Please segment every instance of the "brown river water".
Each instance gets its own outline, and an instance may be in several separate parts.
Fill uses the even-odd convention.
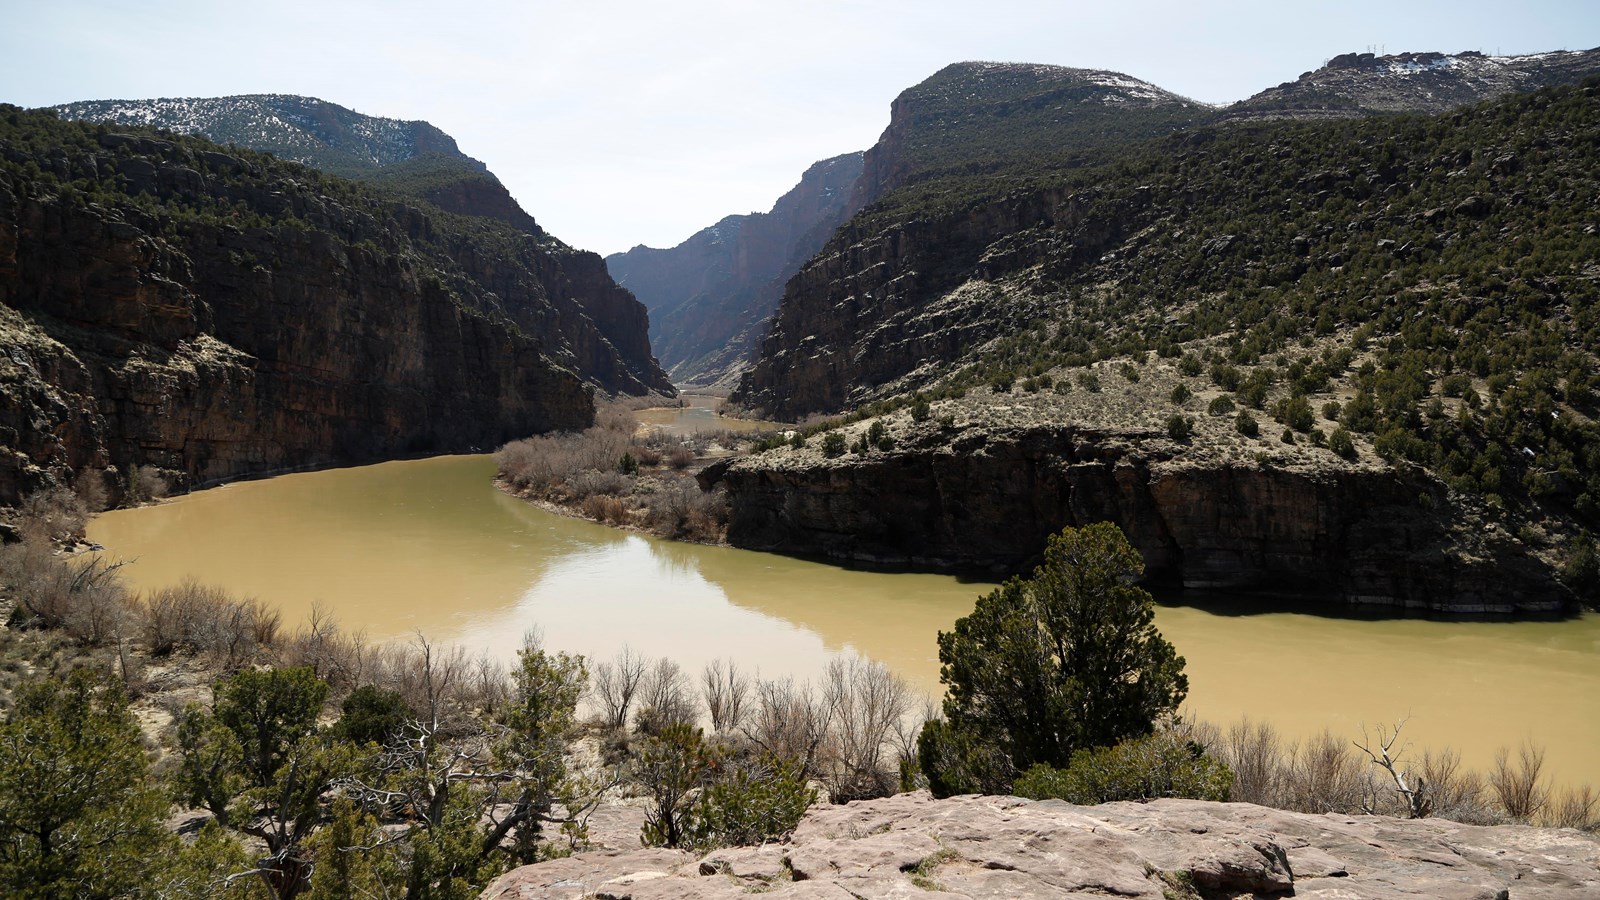
[[[937,575],[866,572],[762,553],[659,541],[546,512],[495,490],[491,456],[461,456],[405,461],[230,484],[147,508],[109,512],[90,523],[89,538],[130,563],[122,572],[141,591],[190,577],[268,602],[282,611],[286,627],[297,627],[319,603],[345,627],[378,639],[405,639],[418,633],[510,659],[528,629],[539,628],[548,646],[606,660],[626,645],[650,656],[672,656],[693,674],[708,660],[727,657],[767,677],[813,678],[834,654],[857,653],[882,661],[923,691],[939,693],[936,633],[951,626],[991,584]],[[1530,738],[1548,747],[1547,769],[1562,783],[1600,782],[1600,615],[1554,622],[1446,622],[1411,619],[1368,620],[1286,611],[1239,613],[1248,603],[1161,605],[1156,623],[1187,660],[1191,686],[1187,713],[1222,724],[1249,715],[1299,737],[1328,727],[1345,736],[1410,715],[1405,734],[1415,747],[1453,745],[1473,767],[1486,768],[1498,746]]]
[[[720,412],[724,399],[708,395],[683,394],[679,396],[685,405],[681,407],[662,407],[639,410],[635,414],[641,425],[672,434],[685,434],[723,430],[739,432],[759,431],[787,427],[777,423],[723,416]]]

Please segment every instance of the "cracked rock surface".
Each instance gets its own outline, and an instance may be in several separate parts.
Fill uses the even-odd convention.
[[[939,800],[919,792],[878,800],[814,808],[786,844],[718,850],[705,854],[663,849],[598,850],[511,871],[485,890],[483,900],[731,898],[758,892],[784,897],[895,898],[937,895],[953,898],[1171,898],[1258,897],[1473,900],[1600,897],[1600,839],[1574,831],[1514,826],[1472,826],[1441,820],[1408,821],[1375,816],[1309,815],[1246,805],[1177,800],[1081,807],[1055,801],[970,796]]]

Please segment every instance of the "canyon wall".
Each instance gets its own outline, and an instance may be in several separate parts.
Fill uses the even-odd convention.
[[[1278,594],[1451,613],[1554,612],[1570,607],[1573,595],[1512,535],[1449,506],[1445,486],[1416,468],[1395,469],[1324,462],[1278,465],[1193,454],[1158,432],[1099,431],[1066,425],[957,429],[932,425],[905,431],[895,450],[827,459],[817,454],[775,453],[705,470],[703,482],[725,486],[732,508],[727,540],[738,547],[894,567],[1011,574],[1036,564],[1048,536],[1065,527],[1109,520],[1122,528],[1145,561],[1152,585]]]
[[[0,503],[87,472],[105,478],[115,497],[133,467],[153,464],[180,488],[291,468],[358,462],[416,453],[483,451],[529,433],[590,424],[593,386],[632,392],[671,386],[649,359],[643,309],[608,279],[598,257],[522,234],[456,231],[419,209],[267,156],[224,153],[199,139],[164,140],[102,132],[10,111],[0,138],[0,451]]]

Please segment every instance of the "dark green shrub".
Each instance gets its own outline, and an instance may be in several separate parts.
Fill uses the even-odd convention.
[[[1180,383],[1173,388],[1170,397],[1172,403],[1180,406],[1186,403],[1192,396],[1192,392],[1188,386]]]
[[[869,427],[863,438],[866,448],[875,448],[886,453],[895,447],[894,439],[889,435],[887,427],[882,420],[875,420]]]
[[[1222,762],[1206,754],[1202,747],[1167,730],[1136,738],[1111,747],[1076,751],[1067,766],[1059,770],[1039,763],[1017,779],[1012,792],[1031,799],[1058,799],[1083,806],[1115,801],[1138,801],[1166,798],[1184,798],[1225,802],[1234,779],[1232,771]]]
[[[1329,449],[1337,455],[1347,459],[1353,460],[1358,456],[1350,433],[1345,429],[1340,427],[1334,429],[1328,439]]]
[[[1194,423],[1191,418],[1177,414],[1174,414],[1167,419],[1167,433],[1173,440],[1183,442],[1189,440],[1193,432]]]
[[[911,408],[911,416],[913,421],[920,423],[928,421],[931,416],[931,407],[928,401],[918,399]]]
[[[1586,536],[1580,536],[1570,541],[1560,574],[1562,581],[1591,605],[1600,597],[1600,554],[1597,554],[1594,541]]]
[[[1131,583],[1144,569],[1141,558],[1114,524],[1102,522],[1079,529],[1067,528],[1049,540],[1043,564],[1028,579],[1014,578],[978,600],[973,612],[938,637],[941,679],[949,689],[944,703],[945,723],[928,722],[919,740],[919,760],[935,794],[1003,783],[1033,764],[1066,765],[1076,750],[1114,744],[1152,731],[1156,720],[1172,712],[1188,692],[1183,660],[1153,625],[1154,603],[1149,594]]]
[[[1212,365],[1209,375],[1213,383],[1224,390],[1235,391],[1239,388],[1242,382],[1242,376],[1237,366],[1219,361]]]
[[[1309,404],[1304,396],[1295,395],[1286,397],[1279,401],[1274,412],[1275,418],[1296,431],[1307,432],[1311,429],[1314,421],[1314,416]]]
[[[372,685],[362,685],[350,693],[341,704],[341,716],[334,726],[334,733],[338,738],[358,744],[371,743],[384,744],[398,736],[411,714],[403,698],[398,692],[382,689]]]
[[[1082,370],[1077,373],[1076,380],[1081,388],[1092,393],[1097,393],[1101,391],[1101,383],[1097,373],[1090,370]]]
[[[704,782],[715,763],[710,748],[705,744],[701,730],[685,723],[671,723],[645,739],[634,762],[634,771],[645,789],[649,800],[641,840],[645,846],[679,847],[685,845],[693,835],[695,822],[693,794]]]
[[[1220,395],[1212,400],[1208,406],[1208,415],[1215,417],[1219,417],[1228,415],[1234,412],[1237,407],[1231,398],[1225,395]]]
[[[816,791],[809,787],[802,768],[797,762],[769,758],[731,766],[731,770],[703,790],[695,806],[686,843],[700,850],[726,846],[746,846],[781,840],[794,830],[803,814],[816,800]]]
[[[1259,435],[1259,425],[1249,411],[1241,409],[1235,419],[1236,430],[1242,435],[1253,438]]]
[[[846,439],[842,434],[836,431],[830,431],[824,434],[821,444],[821,448],[826,458],[836,458],[843,455],[846,449]]]

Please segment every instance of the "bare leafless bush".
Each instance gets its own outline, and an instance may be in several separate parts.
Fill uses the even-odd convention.
[[[1425,750],[1418,775],[1426,786],[1432,806],[1432,815],[1473,824],[1493,824],[1499,816],[1489,815],[1484,796],[1484,782],[1477,772],[1462,769],[1460,755],[1455,749],[1447,748],[1442,751]]]
[[[1600,795],[1587,783],[1573,789],[1565,790],[1547,805],[1545,812],[1541,819],[1542,824],[1551,827],[1574,828],[1589,831],[1600,830]]]
[[[503,664],[493,658],[485,651],[474,661],[468,688],[464,695],[478,711],[493,716],[505,706],[510,694],[511,686],[509,673]]]
[[[638,430],[638,420],[634,410],[657,404],[649,402],[642,406],[636,405],[641,398],[629,398],[598,405],[596,411],[596,428],[614,432],[630,437]]]
[[[898,782],[898,761],[891,759],[891,741],[897,725],[909,714],[913,696],[905,682],[881,663],[856,656],[833,659],[825,670],[822,690],[830,724],[826,751],[819,759],[822,779],[835,803],[886,796],[893,793]]]
[[[504,445],[495,453],[500,475],[517,488],[539,491],[548,491],[566,483],[579,474],[592,470],[602,472],[615,471],[630,446],[630,433],[603,427],[594,427],[578,433],[558,433],[532,437]]]
[[[1502,747],[1497,753],[1488,776],[1489,787],[1508,818],[1516,822],[1525,823],[1532,821],[1545,807],[1549,799],[1549,792],[1542,780],[1545,754],[1544,749],[1526,741],[1519,747],[1516,759],[1512,760],[1508,749]]]
[[[647,497],[646,523],[652,531],[670,538],[713,542],[721,539],[728,517],[728,506],[726,494],[720,487],[710,492],[702,491],[695,479],[685,477],[674,480]]]
[[[918,739],[925,724],[941,715],[940,704],[930,695],[923,693],[915,702],[915,710],[901,719],[896,725],[893,740],[899,769],[902,774],[901,790],[909,790],[926,786],[926,779],[919,767]]]
[[[1286,808],[1304,812],[1321,813],[1346,811],[1358,808],[1372,792],[1367,768],[1349,743],[1325,729],[1318,735],[1295,744],[1291,751],[1287,776],[1280,781],[1287,786],[1285,801]]]
[[[579,473],[568,480],[566,488],[574,497],[589,497],[599,495],[609,495],[614,496],[628,493],[633,487],[633,479],[616,470],[600,471],[591,470]]]
[[[663,457],[663,451],[649,443],[635,443],[631,452],[640,466],[651,467],[659,465]]]
[[[49,526],[33,520],[24,520],[23,541],[0,548],[0,578],[23,613],[41,627],[60,629],[82,645],[98,646],[120,638],[130,621],[130,600],[118,573],[122,564],[97,554],[63,556],[57,553],[48,535]]]
[[[706,664],[702,674],[702,695],[711,719],[713,732],[722,733],[738,728],[744,718],[751,685],[749,677],[740,671],[735,661],[716,659]]]
[[[77,493],[63,485],[31,493],[25,498],[19,508],[20,522],[19,530],[26,534],[33,532],[39,534],[51,541],[74,540],[81,537],[88,517],[91,511]]]
[[[647,664],[645,659],[625,644],[617,657],[612,662],[600,662],[595,665],[592,682],[593,698],[597,706],[602,724],[609,730],[616,732],[622,731],[627,725],[632,707],[646,673]]]
[[[207,657],[212,665],[222,671],[231,671],[256,660],[259,654],[277,645],[282,614],[266,604],[252,598],[234,598],[221,588],[199,584],[191,579],[153,592],[146,597],[139,611],[139,634],[150,652],[158,656],[180,651]]]
[[[369,646],[363,635],[341,631],[336,619],[327,607],[319,603],[314,605],[306,623],[286,640],[280,652],[280,659],[284,665],[306,667],[331,685],[336,695],[341,695],[363,684],[370,683],[385,686],[383,660],[386,650]],[[394,662],[395,667],[404,667],[408,661],[403,660]]]
[[[1267,722],[1251,722],[1248,718],[1231,724],[1218,747],[1219,755],[1234,773],[1235,778],[1230,793],[1231,800],[1275,807],[1283,805],[1286,771],[1284,748],[1276,730]]]
[[[695,451],[687,447],[679,446],[669,451],[664,458],[666,462],[672,469],[681,470],[688,468],[696,459]]]
[[[694,725],[700,714],[689,681],[679,664],[669,658],[662,657],[649,667],[639,689],[638,710],[634,717],[636,730],[645,735],[658,734],[670,725]]]
[[[106,472],[87,468],[79,472],[73,483],[73,490],[86,513],[91,515],[105,510],[109,502],[109,493],[106,483]]]
[[[740,730],[759,749],[778,758],[798,763],[807,778],[819,775],[818,760],[829,733],[829,711],[827,703],[814,692],[809,682],[797,686],[791,679],[763,680],[757,684],[752,712]]]
[[[128,501],[136,504],[164,498],[170,491],[170,485],[164,473],[156,466],[145,464],[130,469],[126,491]]]
[[[1474,824],[1493,824],[1506,821],[1600,828],[1600,798],[1587,785],[1557,795],[1544,783],[1544,749],[1526,742],[1514,754],[1502,748],[1486,777],[1462,767],[1458,752],[1424,750],[1419,757],[1400,741],[1399,725],[1349,744],[1327,733],[1300,743],[1285,743],[1269,724],[1244,721],[1233,724],[1220,739],[1204,744],[1236,773],[1229,800],[1308,812],[1369,812],[1400,816],[1434,816]],[[1351,750],[1367,752],[1371,765]],[[1589,816],[1589,825],[1573,824]]]
[[[180,650],[197,652],[201,619],[209,616],[210,612],[204,608],[223,600],[221,589],[202,586],[190,578],[177,585],[157,589],[145,597],[140,632],[149,652],[156,656],[165,656]]]
[[[384,686],[399,693],[413,712],[436,733],[453,733],[470,726],[476,670],[472,661],[461,646],[438,647],[419,634],[410,644],[391,648],[393,663],[386,668],[390,683]]]
[[[584,516],[598,522],[614,526],[627,524],[630,520],[628,503],[619,497],[603,495],[593,495],[584,498],[579,507]]]

